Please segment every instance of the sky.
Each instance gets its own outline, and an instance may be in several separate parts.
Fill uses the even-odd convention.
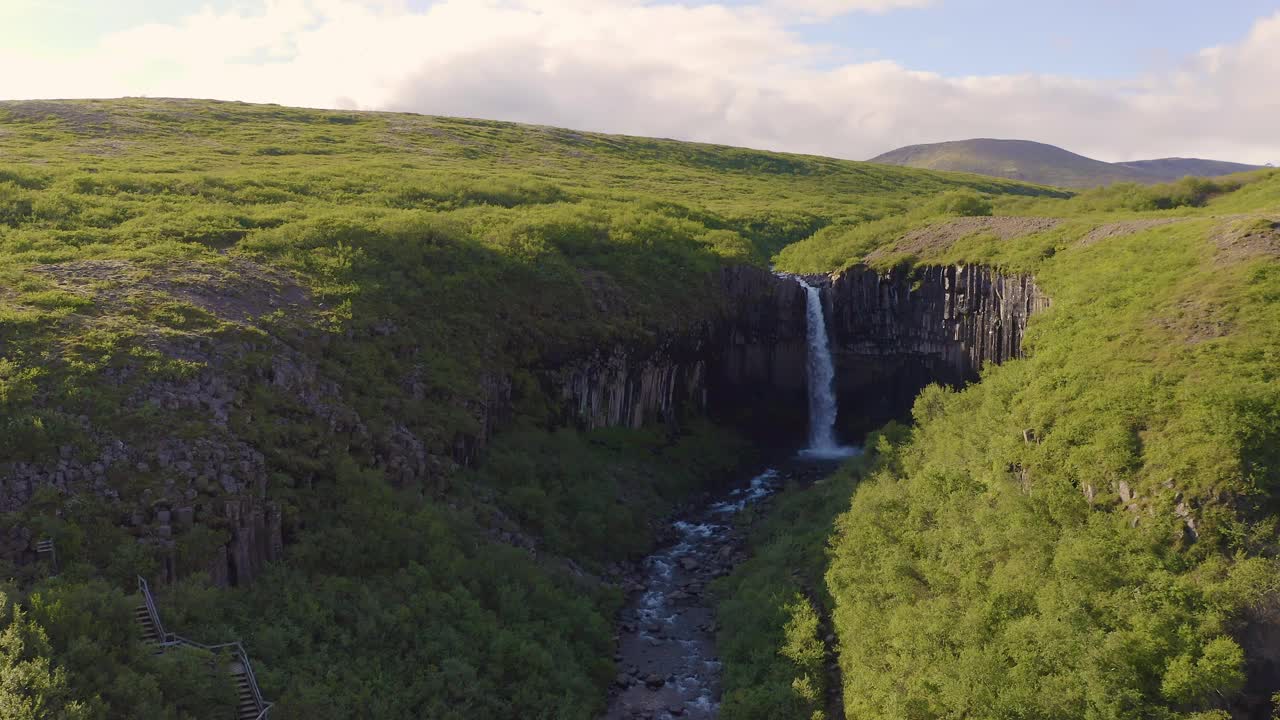
[[[663,137],[863,159],[902,145],[977,137],[1035,139],[1108,161],[1177,156],[1280,163],[1280,0],[624,0],[0,0],[0,99],[143,96],[210,98],[328,108],[405,111],[519,121],[597,131]]]

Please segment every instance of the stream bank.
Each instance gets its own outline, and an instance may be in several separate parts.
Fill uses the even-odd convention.
[[[832,473],[840,461],[798,457],[770,467],[704,505],[671,522],[671,540],[645,559],[642,566],[641,589],[634,593],[618,618],[617,675],[611,689],[605,720],[665,720],[669,718],[704,720],[719,716],[722,665],[715,643],[717,621],[707,589],[711,582],[730,573],[746,557],[745,542],[746,530],[734,518],[748,508],[760,513],[767,512],[772,495],[790,484],[808,485]]]

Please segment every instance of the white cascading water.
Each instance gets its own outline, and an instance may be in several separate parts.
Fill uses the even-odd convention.
[[[834,429],[837,413],[837,401],[834,388],[834,369],[831,356],[820,290],[801,279],[796,278],[806,290],[807,300],[808,389],[809,401],[809,447],[803,454],[815,456],[843,456],[851,453],[854,449],[840,446],[837,442]]]

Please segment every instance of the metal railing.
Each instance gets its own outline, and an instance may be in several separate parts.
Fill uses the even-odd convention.
[[[243,669],[256,706],[260,711],[254,720],[264,720],[273,705],[263,698],[247,652],[240,641],[211,645],[198,642],[174,633],[166,633],[161,623],[154,599],[144,578],[138,576],[138,585],[145,602],[149,616],[155,627],[161,648],[180,646],[192,647],[220,655],[231,651]]]
[[[139,591],[143,597],[149,617],[156,631],[157,636],[163,645],[166,635],[163,628],[153,596],[145,579],[140,576],[137,576]]]

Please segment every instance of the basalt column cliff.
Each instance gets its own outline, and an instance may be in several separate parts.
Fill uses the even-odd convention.
[[[903,414],[921,388],[932,382],[959,384],[976,380],[982,365],[1021,357],[1025,327],[1031,314],[1049,307],[1049,299],[1028,275],[1004,275],[983,266],[930,266],[879,272],[859,265],[833,277],[826,292],[840,406],[848,416],[841,419],[842,428],[864,430],[882,420]]]
[[[708,411],[715,417],[748,430],[761,441],[790,446],[803,439],[806,417],[805,291],[794,280],[751,267],[726,268],[718,279],[726,307],[723,315],[684,336],[659,339],[654,347],[618,347],[564,364],[545,376],[565,403],[569,415],[582,427],[639,426],[647,421],[674,419],[682,407]],[[933,266],[883,272],[857,266],[831,277],[807,278],[820,289],[829,325],[843,433],[851,436],[906,413],[919,390],[932,381],[955,385],[975,380],[982,365],[1020,357],[1023,332],[1030,315],[1050,303],[1029,276],[1006,275],[978,266]]]

